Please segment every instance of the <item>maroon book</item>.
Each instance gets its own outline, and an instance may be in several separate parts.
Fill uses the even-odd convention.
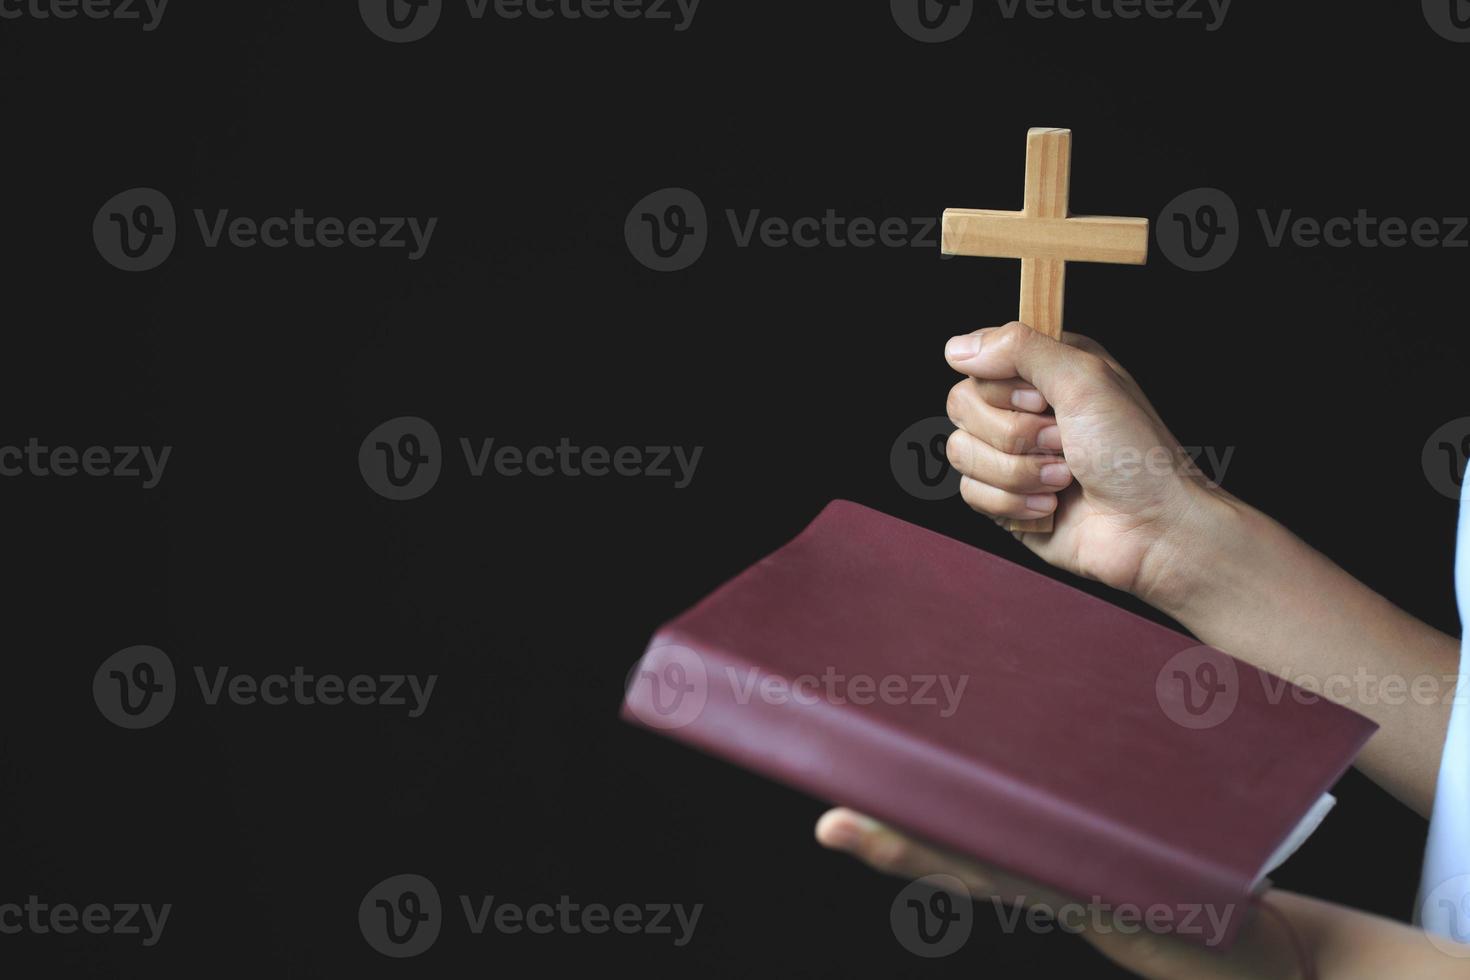
[[[835,500],[796,539],[740,574],[658,631],[628,683],[624,718],[838,805],[846,805],[921,837],[1088,902],[1139,908],[1192,909],[1234,910],[1259,891],[1266,873],[1323,817],[1329,789],[1377,727],[1372,722],[1162,626],[996,556],[853,503]],[[1209,943],[1228,947],[1245,915],[1230,915],[1227,930]],[[1179,935],[1205,942],[1205,934],[1177,928]]]

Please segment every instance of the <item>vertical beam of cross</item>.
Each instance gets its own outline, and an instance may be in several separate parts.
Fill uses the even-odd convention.
[[[1058,129],[1033,129],[1028,132],[1027,143],[1023,216],[1038,218],[1066,218],[1068,213],[1071,165],[1071,132]],[[1036,330],[1055,339],[1062,335],[1066,265],[1064,258],[1023,257],[1021,261],[1021,287],[1019,319]]]
[[[1148,220],[1141,218],[1115,217],[1071,217],[1069,210],[1071,166],[1071,131],[1066,129],[1034,128],[1028,131],[1023,209],[1019,212],[970,209],[946,209],[943,219],[942,251],[946,254],[1022,259],[1019,321],[1048,336],[1059,339],[1063,330],[1066,262],[1073,261],[1143,264],[1147,258]],[[1053,529],[1053,517],[1036,520],[1007,522],[1010,530],[1049,532]]]

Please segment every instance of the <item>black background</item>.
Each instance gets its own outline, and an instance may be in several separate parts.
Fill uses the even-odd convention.
[[[1180,21],[1006,20],[988,3],[957,41],[925,46],[899,32],[885,4],[703,3],[689,31],[647,21],[473,21],[452,1],[432,36],[397,46],[369,34],[353,4],[176,4],[154,32],[111,21],[0,20],[0,91],[6,151],[1,237],[5,318],[0,444],[174,446],[159,488],[109,478],[4,479],[7,629],[0,777],[0,901],[174,903],[158,947],[117,936],[0,936],[0,969],[10,976],[450,976],[590,968],[664,975],[1010,975],[1029,967],[1112,974],[1074,937],[1002,934],[985,908],[966,949],[937,963],[904,952],[886,925],[898,884],[812,843],[819,803],[616,721],[624,676],[653,628],[795,533],[833,496],[854,499],[1034,566],[1022,547],[955,500],[917,501],[894,480],[888,450],[902,428],[944,410],[946,337],[1015,316],[1015,264],[940,258],[937,248],[737,248],[723,215],[931,217],[947,206],[1019,207],[1026,127],[1073,128],[1075,210],[1155,217],[1178,192],[1224,188],[1242,209],[1243,244],[1223,270],[1192,275],[1155,252],[1146,268],[1072,266],[1067,326],[1099,337],[1136,376],[1185,444],[1236,448],[1225,482],[1411,612],[1456,633],[1451,577],[1455,505],[1426,481],[1419,454],[1431,431],[1466,412],[1461,250],[1267,247],[1254,212],[1415,217],[1465,214],[1460,92],[1469,50],[1436,36],[1414,4],[1370,11],[1339,5],[1235,4],[1220,31]],[[178,668],[440,675],[422,719],[392,708],[205,706],[188,681],[172,714],[154,729],[124,732],[101,717],[90,695],[93,671],[113,651],[141,642],[165,649]],[[705,903],[689,947],[656,936],[468,936],[455,908],[435,948],[413,961],[383,959],[358,934],[356,904],[382,877],[426,874],[452,906],[462,892],[514,902]],[[1276,879],[1283,886],[1403,919],[1411,910],[1425,823],[1354,772],[1338,785],[1339,810]],[[300,207],[315,215],[438,215],[430,252],[203,248],[191,209],[266,217]],[[510,443],[705,447],[691,486],[635,478],[469,478],[458,437]],[[102,202],[135,185],[162,189],[189,227],[162,268],[128,275],[100,259],[89,230]],[[356,450],[371,428],[399,414],[430,419],[447,445],[446,473],[425,498],[395,504],[364,486]],[[631,258],[622,225],[635,201],[667,185],[694,189],[711,212],[711,245],[691,269],[660,275]]]

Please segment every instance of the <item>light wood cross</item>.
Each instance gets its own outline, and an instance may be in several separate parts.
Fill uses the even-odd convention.
[[[1070,216],[1069,211],[1071,133],[1068,129],[1036,128],[1028,130],[1023,210],[1015,211],[946,208],[943,215],[942,252],[948,255],[1021,258],[1021,287],[1019,320],[1037,331],[1057,339],[1062,335],[1066,262],[1081,261],[1142,265],[1147,261],[1149,220],[1129,217]],[[1009,530],[1051,532],[1053,517],[1030,521],[1008,521]]]

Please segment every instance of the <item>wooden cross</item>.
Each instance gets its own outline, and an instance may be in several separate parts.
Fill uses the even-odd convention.
[[[1147,261],[1149,220],[1127,217],[1071,216],[1069,210],[1071,131],[1066,129],[1036,128],[1028,130],[1023,210],[1015,211],[946,208],[943,215],[942,252],[948,255],[1021,258],[1021,287],[1019,320],[1037,331],[1057,339],[1062,335],[1066,262],[1081,261],[1142,265]],[[1009,530],[1051,532],[1053,517],[1030,521],[1008,521]]]

